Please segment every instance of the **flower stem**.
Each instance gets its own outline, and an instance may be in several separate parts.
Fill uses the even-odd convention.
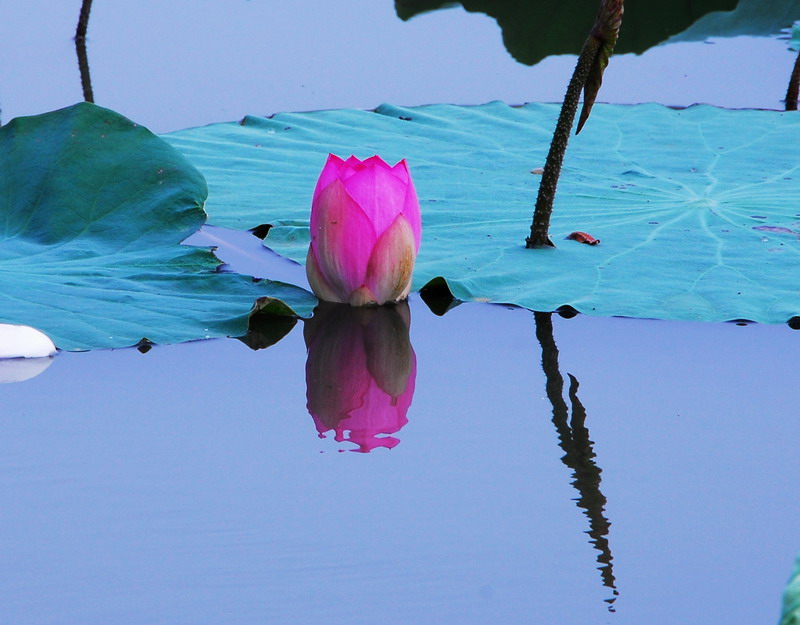
[[[549,238],[548,233],[555,195],[564,157],[581,94],[600,47],[600,42],[590,34],[583,47],[567,89],[544,168],[538,194],[529,237],[526,240],[526,248],[533,248],[553,245]]]
[[[85,101],[90,102],[94,102],[94,97],[91,83],[86,46],[86,36],[91,8],[92,0],[83,0],[80,12],[78,23],[74,40],[75,42],[82,87]]]
[[[583,46],[567,90],[545,164],[537,198],[530,234],[526,239],[526,248],[553,246],[548,234],[555,195],[564,157],[582,89],[584,93],[584,103],[576,133],[579,133],[588,118],[602,82],[602,76],[616,42],[621,24],[625,0],[601,0],[596,20]]]

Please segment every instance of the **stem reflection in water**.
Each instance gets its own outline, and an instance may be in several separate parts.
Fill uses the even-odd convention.
[[[571,420],[569,416],[569,409],[563,397],[564,380],[559,369],[559,353],[553,334],[552,313],[534,312],[536,335],[542,349],[542,366],[546,379],[546,394],[553,407],[553,421],[559,437],[559,444],[564,452],[562,460],[573,472],[573,485],[579,493],[576,503],[588,518],[590,527],[588,533],[592,544],[599,552],[597,559],[603,584],[612,590],[613,597],[606,599],[610,611],[614,611],[613,605],[618,595],[613,571],[612,556],[607,536],[611,524],[605,516],[604,509],[607,500],[600,490],[601,470],[594,461],[595,456],[586,423],[586,411],[577,394],[579,383],[573,375],[567,374],[570,381],[568,395],[572,409]]]
[[[409,338],[410,310],[407,301],[393,306],[353,307],[346,304],[331,304],[322,302],[315,310],[313,318],[305,322],[304,337],[308,352],[306,364],[307,408],[313,419],[320,438],[333,429],[336,441],[356,443],[358,452],[368,452],[377,447],[393,448],[401,441],[390,434],[396,434],[407,422],[407,412],[413,397],[416,373],[416,357]]]

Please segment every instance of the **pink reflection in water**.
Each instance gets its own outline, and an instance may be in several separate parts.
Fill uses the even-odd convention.
[[[348,305],[322,304],[316,309],[314,317],[305,323],[304,336],[308,352],[306,365],[307,407],[321,438],[333,429],[336,441],[353,443],[359,446],[353,451],[368,452],[377,447],[394,448],[401,440],[391,435],[397,433],[407,422],[406,414],[413,398],[416,372],[416,358],[409,338],[410,312],[406,302],[397,305],[368,308],[355,308]]]

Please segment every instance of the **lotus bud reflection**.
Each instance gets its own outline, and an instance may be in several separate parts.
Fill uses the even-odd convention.
[[[407,422],[407,412],[413,397],[416,372],[416,358],[409,339],[410,312],[406,301],[395,306],[363,308],[355,308],[346,305],[322,303],[316,310],[313,318],[305,322],[304,336],[308,351],[306,367],[307,405],[321,439],[330,430],[334,431],[336,441],[358,444],[356,451],[367,452],[377,447],[393,448],[401,441],[389,435],[397,433]]]
[[[412,274],[421,238],[421,220],[418,200],[405,159],[391,167],[377,155],[362,161],[352,156],[346,160],[330,154],[318,180],[313,196],[310,223],[311,241],[307,257],[306,270],[312,290],[323,301],[349,304],[353,306],[380,305],[405,299],[410,291]]]

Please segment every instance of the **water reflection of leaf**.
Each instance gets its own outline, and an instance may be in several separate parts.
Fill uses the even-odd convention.
[[[262,297],[257,300],[249,316],[248,321],[247,334],[237,338],[253,350],[264,349],[276,344],[286,336],[293,329],[297,322],[297,318],[292,313],[291,309],[282,301],[269,297]]]
[[[306,367],[307,406],[320,436],[333,429],[336,442],[354,442],[358,447],[355,451],[368,452],[377,447],[393,448],[400,442],[398,438],[386,435],[396,434],[407,422],[407,413],[413,398],[416,374],[416,357],[409,338],[410,310],[407,301],[393,306],[359,307],[321,302],[311,319],[305,322],[304,336],[308,352]]]
[[[542,349],[542,366],[546,379],[546,394],[553,407],[553,421],[558,434],[559,444],[564,452],[562,462],[572,470],[574,479],[572,483],[579,494],[577,503],[589,520],[590,528],[588,532],[592,544],[599,552],[597,558],[603,584],[612,590],[612,597],[606,600],[611,611],[618,595],[613,571],[612,556],[608,538],[610,523],[605,515],[604,508],[607,501],[600,489],[602,471],[594,461],[595,456],[586,422],[586,411],[577,394],[579,383],[575,376],[568,374],[570,382],[568,393],[571,406],[571,418],[568,407],[563,397],[564,381],[559,368],[559,353],[554,337],[551,313],[535,312],[534,316],[536,328],[536,335]]]
[[[458,3],[447,0],[395,0],[395,9],[401,19],[406,20],[425,12],[461,5],[468,11],[482,13],[494,18],[502,30],[505,47],[516,60],[527,65],[534,65],[547,56],[558,54],[577,54],[583,45],[586,33],[593,22],[597,9],[597,3],[584,0],[462,0]],[[616,47],[616,53],[640,53],[684,31],[703,16],[715,11],[731,11],[737,6],[737,0],[697,0],[693,2],[664,2],[660,0],[630,2],[625,11],[625,25]]]

